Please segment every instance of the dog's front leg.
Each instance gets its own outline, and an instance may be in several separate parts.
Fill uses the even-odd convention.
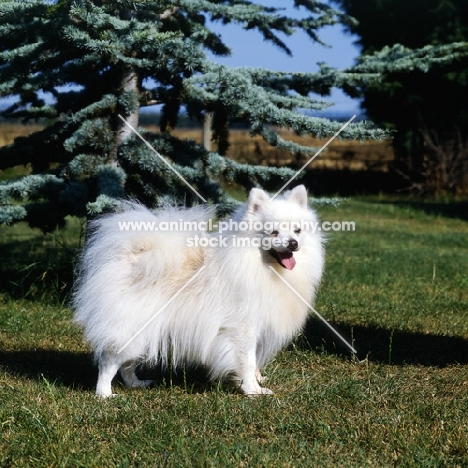
[[[262,377],[258,378],[260,373],[257,367],[256,351],[257,347],[256,339],[253,336],[246,345],[246,354],[240,358],[242,372],[240,372],[240,388],[242,392],[247,395],[266,395],[274,393],[270,389],[260,386],[259,382]]]

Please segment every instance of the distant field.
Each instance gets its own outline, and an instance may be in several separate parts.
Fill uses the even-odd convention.
[[[0,147],[8,145],[13,143],[15,138],[20,137],[25,137],[44,128],[44,125],[34,124],[25,125],[21,124],[13,124],[2,122],[0,124]],[[31,170],[30,164],[26,166],[20,166],[3,170],[0,170],[0,181],[29,174]]]
[[[386,171],[388,170],[388,163],[394,159],[394,153],[389,140],[364,142],[336,140],[332,142],[327,149],[318,159],[313,162],[313,167],[319,169],[334,169],[339,170],[343,169],[358,170],[372,169]],[[248,130],[232,130],[230,134],[230,146],[227,156],[240,162],[265,165],[303,165],[310,156],[301,155],[295,158],[285,150],[280,150],[270,146],[259,136],[251,137]],[[309,136],[301,137],[287,131],[283,131],[279,133],[285,140],[290,140],[305,146],[320,148],[328,141]],[[172,132],[182,138],[189,138],[201,143],[202,139],[202,129],[177,129]]]
[[[362,143],[354,141],[347,141],[335,140],[319,158],[313,162],[313,167],[317,169],[342,169],[359,170],[370,169],[386,171],[389,163],[394,157],[390,141],[373,141]],[[249,132],[245,130],[231,130],[231,145],[228,151],[227,156],[240,162],[264,165],[283,165],[287,164],[300,166],[305,163],[308,157],[301,155],[294,157],[285,150],[279,150],[268,145],[260,136],[250,137]],[[28,125],[0,123],[0,146],[11,144],[16,137],[28,135],[43,128],[43,125],[35,124]],[[284,139],[291,140],[306,146],[320,148],[328,140],[319,140],[312,137],[300,137],[290,132],[284,131],[280,133]],[[201,143],[202,139],[202,129],[177,129],[172,132],[182,138],[189,138]],[[157,126],[149,126],[148,128],[154,131],[158,131]]]
[[[43,125],[35,124],[26,125],[18,124],[13,124],[1,122],[0,125],[0,146],[4,146],[12,143],[16,137],[23,136],[27,136],[45,127]]]

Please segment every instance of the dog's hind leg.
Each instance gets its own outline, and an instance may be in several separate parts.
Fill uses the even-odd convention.
[[[257,381],[261,384],[267,381],[268,379],[268,377],[266,376],[262,376],[260,369],[257,367],[255,372]]]
[[[99,369],[99,374],[96,389],[96,395],[105,398],[110,397],[116,395],[112,393],[112,380],[116,374],[118,370],[122,364],[121,358],[113,354],[108,354],[104,353],[100,356],[98,365]]]
[[[125,385],[130,388],[139,388],[146,387],[152,384],[155,380],[141,380],[137,377],[135,372],[136,366],[136,361],[127,361],[120,367],[119,371]]]

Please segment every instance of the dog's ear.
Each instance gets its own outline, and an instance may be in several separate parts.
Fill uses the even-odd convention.
[[[250,192],[248,202],[248,207],[247,211],[250,213],[254,213],[258,211],[263,204],[267,203],[270,199],[269,195],[263,190],[257,188],[253,188]]]
[[[291,190],[290,192],[287,196],[286,201],[291,202],[298,204],[301,208],[307,209],[307,201],[308,201],[306,189],[304,185],[300,185]]]

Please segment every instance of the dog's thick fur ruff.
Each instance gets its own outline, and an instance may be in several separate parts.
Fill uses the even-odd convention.
[[[262,387],[260,369],[300,332],[308,316],[308,309],[294,291],[308,302],[313,300],[322,275],[324,257],[321,234],[317,232],[278,229],[273,232],[223,232],[231,242],[237,236],[273,237],[284,240],[288,246],[269,250],[256,246],[237,247],[228,242],[228,247],[188,247],[188,237],[219,235],[195,232],[121,231],[118,222],[205,221],[212,215],[207,207],[184,209],[171,208],[152,212],[139,204],[129,203],[122,212],[104,216],[89,223],[90,234],[79,264],[73,299],[75,321],[83,326],[86,340],[91,344],[99,369],[96,393],[104,397],[112,395],[111,381],[119,370],[125,385],[132,387],[147,386],[151,381],[140,381],[135,374],[135,367],[139,362],[159,363],[176,367],[185,364],[204,365],[211,379],[233,379],[245,394],[264,394],[272,392]],[[233,215],[234,221],[285,222],[318,222],[315,213],[307,207],[307,194],[304,186],[300,186],[273,200],[261,189],[253,189],[246,204]],[[290,287],[283,282],[275,272],[282,276]],[[283,257],[290,258],[281,264]]]

